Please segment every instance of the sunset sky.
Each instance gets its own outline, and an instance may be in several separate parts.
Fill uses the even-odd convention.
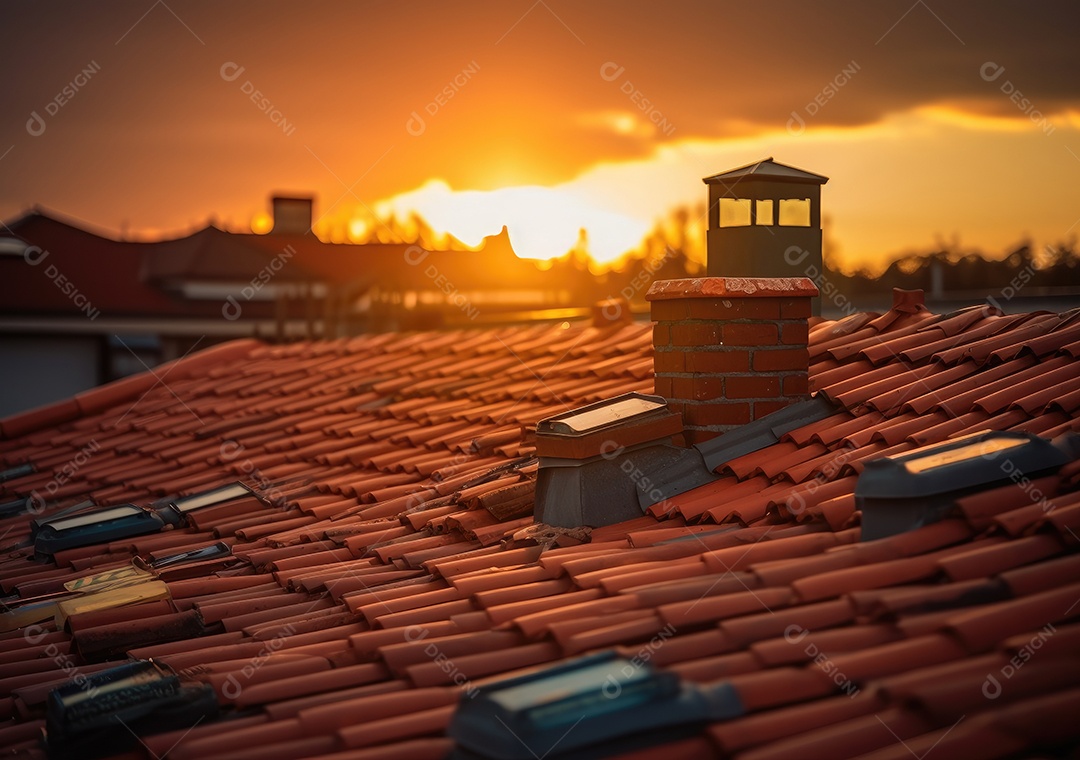
[[[665,2],[522,0],[315,2],[138,0],[100,3],[14,1],[0,11],[6,35],[0,54],[5,109],[0,121],[0,219],[10,220],[36,204],[112,234],[151,237],[184,233],[214,217],[219,225],[244,231],[266,210],[271,192],[313,193],[322,236],[365,235],[371,213],[418,211],[435,226],[472,243],[508,224],[518,252],[541,256],[563,254],[584,226],[598,258],[610,258],[632,246],[671,207],[705,199],[701,177],[768,156],[831,177],[823,192],[823,208],[843,262],[871,264],[951,238],[996,254],[1028,237],[1041,247],[1080,234],[1080,4],[1069,2]]]

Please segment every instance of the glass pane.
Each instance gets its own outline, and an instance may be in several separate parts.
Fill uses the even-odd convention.
[[[46,522],[47,525],[58,531],[88,526],[142,514],[143,510],[133,505],[123,505],[73,517]]]
[[[785,199],[779,201],[779,224],[783,226],[810,226],[810,201],[808,197],[804,199]]]
[[[1026,445],[1026,441],[1017,439],[999,439],[978,442],[954,449],[936,453],[905,462],[906,469],[912,473],[919,473],[936,468],[979,457],[986,457],[992,454]]]
[[[756,225],[768,226],[774,224],[773,218],[773,202],[770,198],[769,200],[756,200]]]
[[[666,404],[661,404],[647,399],[635,398],[630,398],[584,411],[561,418],[558,422],[568,427],[570,431],[578,433],[586,432],[628,418],[666,408]]]
[[[719,202],[719,227],[750,226],[751,211],[750,199],[721,198]]]

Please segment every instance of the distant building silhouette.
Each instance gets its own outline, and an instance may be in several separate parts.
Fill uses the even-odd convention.
[[[273,214],[273,227],[271,232],[281,234],[308,234],[312,230],[314,196],[294,196],[274,195],[271,199]]]
[[[271,233],[263,235],[226,232],[212,225],[178,238],[151,242],[120,241],[94,232],[56,214],[36,209],[8,222],[0,241],[0,365],[5,393],[0,396],[0,415],[64,397],[220,341],[248,336],[280,341],[300,337],[341,337],[374,330],[427,329],[535,319],[537,310],[550,310],[550,318],[587,315],[592,303],[608,294],[588,272],[553,266],[543,270],[514,254],[506,229],[486,239],[478,250],[431,250],[411,243],[336,244],[322,242],[311,233],[313,198],[277,195],[272,199],[274,221]]]

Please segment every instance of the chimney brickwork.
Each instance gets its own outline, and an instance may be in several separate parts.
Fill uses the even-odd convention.
[[[284,196],[278,195],[271,198],[273,221],[272,233],[279,233],[304,235],[310,232],[313,222],[313,210],[314,198],[310,196]]]
[[[818,290],[810,279],[799,277],[772,278],[710,277],[655,281],[646,296],[651,303],[654,331],[655,393],[668,399],[670,409],[682,415],[688,443],[699,443],[808,397],[808,319]]]

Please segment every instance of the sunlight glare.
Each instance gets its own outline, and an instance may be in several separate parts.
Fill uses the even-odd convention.
[[[401,217],[415,211],[436,231],[449,233],[468,246],[479,246],[485,236],[496,235],[506,225],[514,251],[519,257],[545,260],[563,256],[577,245],[582,227],[588,230],[588,251],[591,258],[599,263],[610,263],[637,245],[648,230],[647,221],[597,207],[578,196],[553,188],[534,186],[509,187],[490,191],[455,191],[443,180],[430,180],[418,189],[395,196],[376,205]]]
[[[353,241],[361,241],[366,239],[370,230],[366,220],[355,218],[349,221],[348,230],[349,237]]]
[[[515,251],[520,257],[550,260],[580,249],[579,230],[587,230],[587,252],[598,271],[615,266],[626,253],[639,250],[654,224],[679,205],[691,209],[685,230],[669,229],[673,240],[684,231],[692,241],[688,254],[705,250],[706,236],[701,177],[724,168],[744,165],[767,155],[813,170],[823,168],[834,178],[823,192],[823,209],[832,222],[829,235],[845,242],[837,258],[842,266],[882,265],[903,248],[900,241],[927,240],[965,228],[980,230],[964,237],[968,245],[992,248],[1016,233],[1019,218],[1030,218],[1031,234],[1052,238],[1076,221],[1071,208],[1049,208],[1033,202],[1018,210],[1014,197],[1037,199],[1047,180],[1026,170],[1026,163],[1004,172],[999,162],[985,160],[1001,150],[1036,161],[1046,156],[1048,127],[1019,111],[1009,118],[938,106],[891,113],[872,123],[853,126],[812,123],[799,135],[780,127],[754,135],[718,138],[686,137],[656,145],[640,158],[599,161],[573,178],[553,187],[511,186],[489,191],[454,191],[444,180],[436,180],[373,205],[380,220],[392,213],[400,220],[417,211],[436,232],[446,232],[474,247],[506,225]],[[1053,113],[1053,139],[1073,138],[1080,130],[1080,112]],[[998,212],[987,214],[986,200],[970,188],[995,185],[1012,188],[1012,196],[996,196]],[[928,189],[923,178],[943,165],[963,163],[966,171],[949,173]],[[618,131],[618,111],[587,115],[591,123]],[[1054,162],[1051,181],[1067,184],[1072,160]]]

